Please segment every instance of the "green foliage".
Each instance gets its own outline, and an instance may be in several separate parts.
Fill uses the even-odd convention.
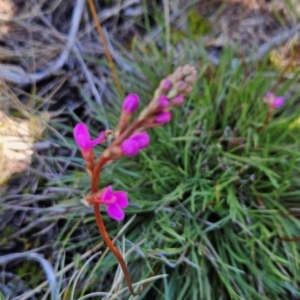
[[[295,299],[300,297],[299,287],[300,273],[299,243],[284,240],[295,238],[300,231],[300,222],[291,215],[299,210],[300,147],[298,118],[300,110],[295,103],[296,94],[289,98],[283,108],[276,111],[268,125],[259,133],[267,114],[267,107],[261,99],[271,87],[272,78],[266,76],[267,65],[255,66],[256,70],[247,75],[242,65],[238,65],[234,70],[231,66],[232,54],[229,50],[223,54],[219,67],[215,68],[203,59],[203,64],[198,67],[201,74],[192,94],[182,108],[177,109],[168,125],[151,131],[151,146],[134,159],[124,159],[107,167],[102,176],[101,187],[112,183],[116,189],[127,189],[131,203],[126,212],[128,217],[137,215],[126,231],[126,240],[122,240],[123,250],[130,249],[127,258],[130,271],[134,281],[149,277],[157,267],[156,274],[169,274],[165,279],[156,281],[140,299]],[[102,283],[101,290],[108,290],[112,282],[109,278],[118,262],[111,253],[104,256],[85,287],[85,291],[99,290],[99,279]],[[155,68],[149,59],[138,66],[144,73],[150,86],[155,86],[161,77],[161,70]],[[118,118],[118,102],[115,109],[109,109],[105,116],[113,127]],[[118,225],[103,214],[110,235],[115,236]],[[282,84],[278,93],[286,95],[294,80],[288,80]],[[145,102],[151,98],[150,88],[140,92]],[[92,106],[96,119],[102,120],[104,115],[98,108]],[[76,181],[79,189],[86,189],[86,180]],[[124,86],[134,80],[127,74]]]
[[[192,35],[196,37],[197,36],[201,36],[201,35],[210,33],[212,30],[212,26],[208,19],[205,18],[198,13],[195,9],[191,9],[187,14],[188,24],[189,29]]]

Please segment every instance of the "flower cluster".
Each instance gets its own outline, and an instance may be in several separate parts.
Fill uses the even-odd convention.
[[[118,125],[115,131],[107,130],[104,132],[100,132],[99,136],[94,140],[91,139],[87,126],[82,123],[77,124],[74,129],[74,137],[86,162],[87,170],[92,178],[98,178],[96,173],[101,171],[99,164],[104,161],[104,164],[115,161],[124,156],[132,157],[136,155],[143,149],[149,146],[150,142],[150,138],[147,131],[152,128],[164,125],[170,121],[172,117],[171,110],[183,104],[186,96],[191,92],[194,83],[197,77],[197,73],[194,67],[189,65],[177,68],[174,73],[170,74],[167,78],[163,79],[154,94],[153,98],[134,121],[130,122],[132,118],[139,108],[140,100],[138,95],[134,94],[127,95],[123,102],[121,114]],[[127,192],[123,191],[113,191],[112,187],[110,185],[99,192],[94,191],[93,195],[86,198],[90,204],[101,204],[106,205],[108,215],[115,220],[120,221],[124,219],[125,215],[124,210],[128,205]],[[107,140],[108,135],[112,136],[114,140],[105,150],[95,165],[93,147]]]
[[[272,110],[278,108],[279,108],[284,105],[285,99],[285,98],[281,96],[277,96],[273,93],[272,92],[268,92],[264,97],[263,100],[269,107]]]

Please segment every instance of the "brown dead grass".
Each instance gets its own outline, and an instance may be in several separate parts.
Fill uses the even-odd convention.
[[[66,161],[54,160],[51,156],[65,155],[67,149],[51,149],[46,153],[33,155],[32,144],[43,137],[44,123],[48,119],[47,111],[59,115],[60,121],[70,126],[72,120],[59,112],[80,110],[80,117],[85,118],[90,112],[80,105],[82,101],[82,91],[98,105],[102,105],[102,99],[108,98],[113,99],[114,95],[109,86],[112,82],[104,56],[103,48],[86,4],[83,10],[76,38],[76,52],[73,47],[67,59],[59,70],[44,80],[33,81],[28,84],[16,84],[6,80],[6,85],[11,89],[10,93],[3,94],[5,84],[1,85],[0,105],[0,183],[6,182],[11,175],[25,170],[34,159],[36,163],[35,170],[40,176],[23,176],[16,181],[12,181],[1,203],[4,211],[1,215],[3,228],[13,225],[16,230],[14,238],[26,238],[35,235],[40,240],[44,236],[49,240],[55,241],[57,233],[54,229],[58,220],[66,218],[65,214],[74,207],[68,202],[65,208],[61,206],[56,213],[55,195],[63,195],[62,199],[70,199],[73,192],[71,186],[49,187],[38,182],[40,177],[59,181],[60,176],[64,175],[70,163]],[[0,0],[0,16],[5,15],[2,19],[0,28],[0,53],[1,69],[11,71],[24,77],[48,69],[58,58],[66,46],[75,0],[67,0],[45,1],[46,0],[8,1]],[[215,24],[214,31],[208,38],[212,45],[220,46],[231,45],[243,45],[242,51],[254,48],[264,43],[284,29],[284,25],[279,22],[271,11],[275,6],[259,6],[268,1],[232,0],[227,2],[206,0],[195,6],[198,12]],[[120,71],[127,66],[122,65],[120,49],[113,43],[113,38],[123,41],[124,35],[129,40],[135,36],[141,35],[141,39],[161,42],[160,35],[154,35],[155,29],[148,36],[142,35],[140,29],[129,15],[134,13],[139,22],[143,13],[143,6],[127,0],[106,7],[96,0],[96,8],[104,29],[110,50]],[[46,205],[52,209],[56,219],[46,226],[42,218],[38,219],[36,212]],[[9,238],[5,246],[6,251],[15,251],[13,240]],[[171,18],[177,22],[176,14],[181,6],[171,4],[173,8]],[[22,195],[23,188],[31,193],[28,197]],[[59,132],[62,136],[70,134],[64,129]],[[47,204],[41,203],[40,199],[47,199]],[[11,111],[18,114],[18,117],[12,116]],[[31,245],[26,249],[34,249],[35,245]],[[37,222],[35,227],[30,227],[33,222]],[[43,214],[51,214],[50,209]],[[75,155],[68,150],[68,155]],[[88,240],[86,231],[83,235]],[[282,13],[279,6],[277,12]],[[22,106],[30,108],[26,111]],[[288,20],[283,13],[284,20]],[[131,53],[125,53],[130,57]],[[12,101],[16,97],[18,101]]]

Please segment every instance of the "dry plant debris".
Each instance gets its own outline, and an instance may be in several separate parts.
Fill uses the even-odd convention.
[[[33,117],[29,120],[24,120],[16,118],[9,118],[4,112],[0,110],[0,186],[5,184],[10,177],[14,174],[23,172],[31,164],[33,152],[32,147],[33,143],[42,136],[42,134],[45,128],[41,120],[44,119],[45,121],[49,119],[45,114],[41,118]]]
[[[275,49],[270,52],[270,60],[276,68],[280,71],[281,71],[286,68],[287,65],[289,65],[287,70],[285,71],[291,74],[290,75],[300,69],[300,35],[296,34],[292,39],[288,41],[283,45],[282,46]],[[293,60],[290,64],[289,62],[293,56]]]
[[[236,49],[245,55],[249,55],[258,49],[262,45],[267,43],[272,39],[277,37],[283,34],[295,25],[295,15],[289,8],[285,1],[243,0],[216,0],[214,1],[199,1],[190,8],[197,11],[200,16],[207,19],[212,24],[214,24],[214,32],[206,37],[206,46],[221,47],[230,46]],[[186,0],[181,0],[180,4],[186,4]],[[184,19],[186,16],[182,16]]]

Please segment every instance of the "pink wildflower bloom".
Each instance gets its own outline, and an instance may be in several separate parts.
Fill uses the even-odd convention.
[[[149,145],[150,141],[150,139],[149,135],[145,132],[141,132],[139,133],[135,133],[130,137],[122,142],[121,147],[121,149],[124,155],[129,156],[133,156],[139,153],[140,150],[145,148]]]
[[[138,108],[139,104],[139,99],[138,95],[134,94],[130,94],[125,97],[122,107],[123,111],[124,111],[129,114],[133,114]]]
[[[170,112],[161,112],[163,113],[159,113],[155,118],[155,122],[160,124],[164,124],[170,121],[172,116]]]
[[[168,107],[169,105],[169,101],[167,97],[163,95],[159,96],[157,100],[159,104],[159,108],[162,109],[164,109]]]
[[[163,91],[165,92],[169,90],[172,84],[172,83],[169,79],[165,79],[163,82],[162,87]]]
[[[275,98],[273,102],[273,106],[276,108],[279,108],[283,105],[285,100],[284,97],[280,96],[279,96],[275,97]]]
[[[125,218],[125,214],[123,210],[124,209],[128,206],[128,203],[127,192],[123,191],[113,191],[112,186],[108,186],[104,191],[101,197],[101,203],[107,205],[107,212],[109,216],[117,221],[121,221]]]
[[[121,145],[121,149],[124,155],[129,156],[134,156],[139,153],[140,148],[139,146],[139,142],[133,139],[129,138],[125,140],[124,140]]]
[[[179,106],[183,104],[184,100],[184,96],[180,94],[181,95],[179,95],[172,99],[172,101],[171,101],[174,106]]]
[[[139,132],[141,133],[136,133],[131,136],[130,139],[136,141],[138,143],[139,149],[143,149],[147,147],[148,147],[149,143],[150,143],[150,139],[149,135],[145,132]]]
[[[84,123],[79,123],[74,127],[73,132],[74,138],[77,144],[81,150],[87,151],[98,144],[103,140],[105,133],[102,131],[96,139],[92,140],[91,139],[90,134],[87,127]]]
[[[264,99],[264,103],[265,102],[273,108],[279,108],[284,104],[285,98],[281,96],[275,96],[274,93],[270,92],[269,92],[265,95]]]

